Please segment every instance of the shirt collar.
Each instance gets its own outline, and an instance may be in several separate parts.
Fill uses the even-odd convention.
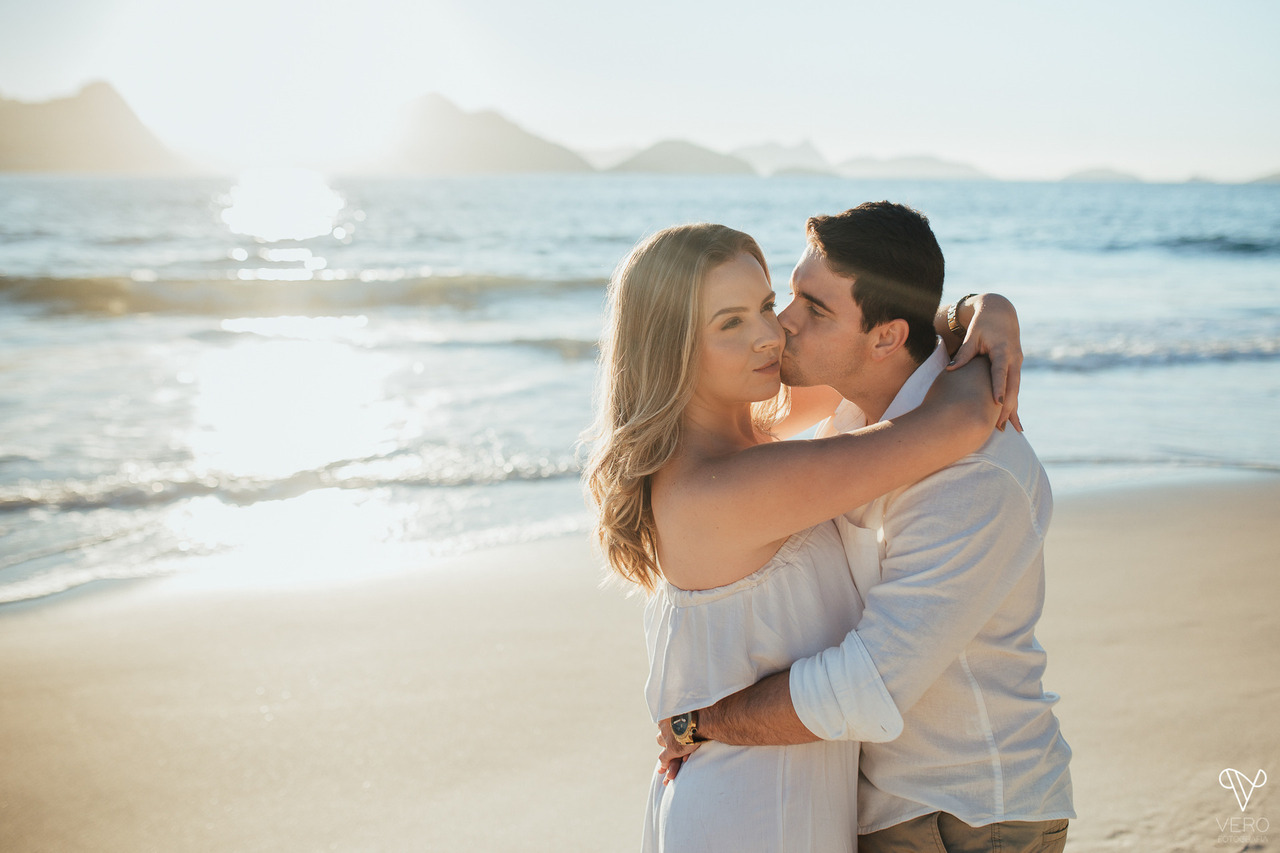
[[[934,382],[949,364],[948,352],[939,339],[933,352],[911,375],[902,386],[882,417],[882,420],[889,420],[911,411],[920,405]]]
[[[907,378],[881,419],[887,420],[913,410],[921,404],[933,383],[949,364],[949,355],[939,339],[934,352]],[[832,417],[819,427],[818,437],[852,431],[868,425],[868,420],[864,412],[853,402],[842,399]]]

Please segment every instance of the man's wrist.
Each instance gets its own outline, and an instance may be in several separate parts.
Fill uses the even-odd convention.
[[[977,293],[964,296],[964,303],[961,307],[959,313],[960,321],[967,330],[973,323],[977,315],[982,309],[984,302],[983,294]]]
[[[950,332],[959,340],[963,341],[976,311],[974,301],[980,299],[980,295],[971,293],[961,297],[951,305],[947,313],[947,325]]]
[[[669,722],[672,735],[677,743],[687,747],[704,740],[699,731],[699,710],[691,710],[672,717]]]
[[[696,736],[698,741],[711,741],[716,740],[715,732],[719,717],[717,704],[697,710],[697,731]]]

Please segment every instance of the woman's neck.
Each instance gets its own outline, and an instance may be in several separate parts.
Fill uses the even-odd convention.
[[[760,443],[761,436],[752,419],[750,403],[718,404],[695,397],[687,406],[683,415],[684,441],[686,448],[699,453],[717,454],[737,451]]]

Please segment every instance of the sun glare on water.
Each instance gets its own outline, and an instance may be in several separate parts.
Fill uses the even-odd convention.
[[[385,392],[386,383],[407,366],[394,357],[370,352],[358,344],[367,332],[367,317],[241,317],[222,321],[223,331],[252,334],[256,338],[205,352],[179,380],[193,386],[191,429],[173,436],[189,452],[194,480],[218,484],[218,493],[181,503],[165,521],[181,550],[206,556],[189,582],[199,586],[292,585],[357,579],[386,570],[384,549],[396,543],[417,512],[416,505],[391,503],[384,490],[369,487],[345,488],[350,477],[359,478],[363,461],[386,458],[416,431],[404,401]]]
[[[270,334],[275,338],[206,353],[197,367],[193,430],[187,441],[193,455],[193,467],[203,475],[211,471],[238,478],[286,478],[298,472],[323,470],[331,462],[377,456],[395,447],[405,415],[398,400],[384,398],[382,390],[387,377],[397,366],[394,360],[334,341],[323,341],[325,318],[274,318],[249,327],[260,334]]]
[[[337,216],[345,206],[344,198],[329,186],[322,175],[311,170],[295,168],[273,168],[246,171],[239,176],[238,182],[229,192],[221,218],[233,233],[271,243],[288,240],[305,240],[333,233]]]
[[[198,497],[177,507],[165,523],[180,552],[203,556],[188,581],[197,585],[292,584],[354,579],[378,571],[416,513],[416,505],[392,504],[383,490],[348,484],[365,460],[379,460],[394,452],[415,431],[402,400],[385,393],[386,384],[407,367],[397,356],[369,352],[367,316],[272,316],[268,307],[262,315],[224,318],[219,329],[236,336],[228,346],[208,349],[183,372],[180,382],[192,386],[190,429],[174,437],[190,454],[193,479],[216,485],[218,494]],[[281,281],[311,282],[330,274],[324,255],[333,244],[350,241],[351,223],[362,219],[318,172],[299,167],[245,170],[221,199],[221,221],[238,240],[227,256],[244,266],[230,274],[251,288],[269,291]]]

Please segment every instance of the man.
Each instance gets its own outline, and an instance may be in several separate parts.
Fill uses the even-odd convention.
[[[1073,812],[1068,767],[1070,752],[1051,708],[1058,697],[1041,689],[1046,656],[1033,635],[1044,594],[1043,542],[1051,512],[1051,495],[1044,471],[1019,430],[996,430],[980,450],[912,486],[898,490],[837,520],[858,589],[867,604],[859,626],[841,643],[712,706],[674,720],[682,740],[706,739],[735,744],[793,744],[828,738],[863,741],[858,784],[860,851],[1061,851]],[[947,350],[936,341],[932,320],[942,294],[943,256],[924,216],[901,205],[879,202],[808,221],[808,248],[792,274],[793,303],[779,316],[787,335],[781,378],[792,386],[831,385],[844,399],[818,435],[830,435],[903,414],[917,406],[948,363]],[[687,750],[668,735],[664,761]],[[951,330],[963,337],[964,312],[951,316]]]

